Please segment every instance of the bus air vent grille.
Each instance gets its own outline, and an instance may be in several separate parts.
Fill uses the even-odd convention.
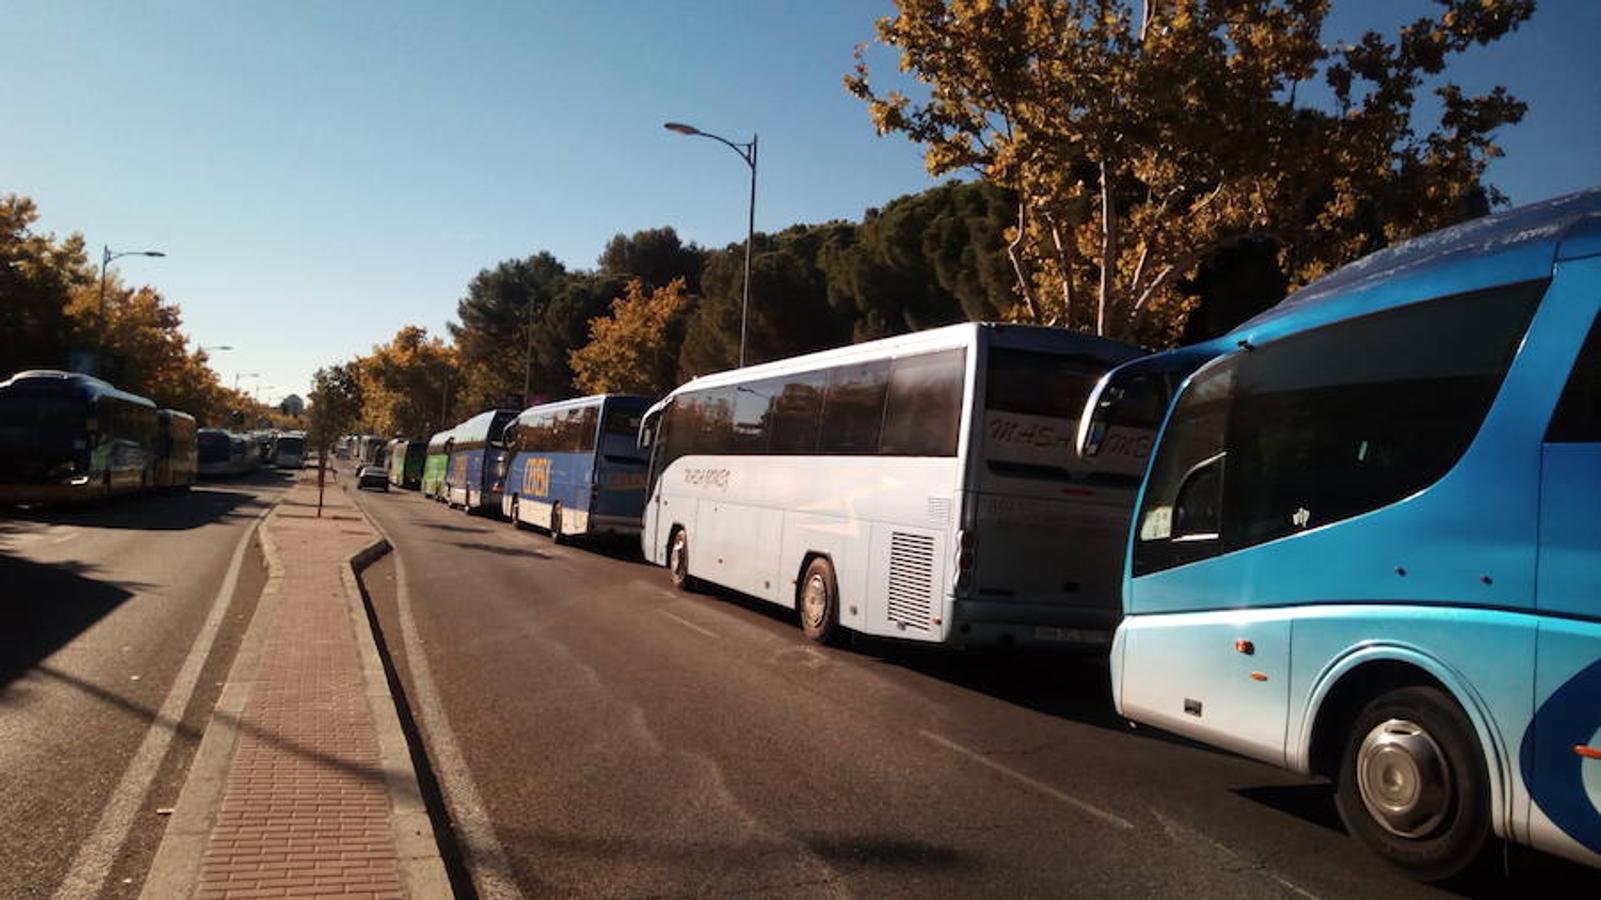
[[[930,497],[927,501],[927,518],[930,525],[939,528],[948,527],[951,520],[952,502],[951,498],[937,497]]]
[[[935,542],[932,537],[892,531],[890,553],[888,595],[888,618],[908,628],[928,631],[933,611]]]

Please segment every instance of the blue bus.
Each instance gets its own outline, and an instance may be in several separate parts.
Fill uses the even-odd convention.
[[[504,432],[509,458],[502,510],[515,526],[529,523],[546,530],[557,543],[572,535],[639,534],[645,497],[649,453],[638,446],[639,423],[652,401],[642,396],[597,395],[529,408],[516,417]]]
[[[1333,779],[1338,811],[1350,832],[1384,858],[1425,881],[1458,875],[1496,837],[1601,866],[1601,406],[1601,188],[1468,222],[1373,254],[1314,283],[1219,340],[1133,362],[1106,374],[1087,402],[1079,451],[1093,455],[1121,429],[1160,426],[1136,506],[1125,563],[1123,618],[1111,654],[1113,693],[1120,714],[1280,766]]]
[[[449,506],[460,506],[470,514],[485,509],[500,508],[505,448],[501,438],[505,427],[518,413],[513,409],[495,409],[481,413],[454,427],[447,443],[447,464],[444,482],[444,498]]]

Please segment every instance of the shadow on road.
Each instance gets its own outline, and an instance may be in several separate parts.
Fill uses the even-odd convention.
[[[0,630],[0,691],[133,596],[133,591],[123,586],[96,580],[88,575],[91,568],[73,563],[40,564],[0,553],[0,584],[5,586],[0,598],[0,616],[5,624]]]
[[[193,529],[230,517],[253,517],[270,502],[243,488],[287,484],[293,480],[292,472],[265,471],[231,481],[201,482],[191,491],[164,492],[118,497],[107,501],[81,506],[0,508],[0,535],[17,531],[23,523],[99,528],[167,531]]]

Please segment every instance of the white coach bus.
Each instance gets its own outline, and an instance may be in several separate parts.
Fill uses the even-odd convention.
[[[646,559],[668,567],[680,588],[706,581],[798,610],[807,636],[826,642],[842,628],[866,634],[966,645],[1053,642],[1105,645],[1119,618],[1121,562],[1133,500],[1146,463],[1142,454],[1106,452],[1087,462],[1074,451],[1077,420],[1089,391],[1108,368],[1141,355],[1135,347],[1062,329],[974,323],[950,326],[706,376],[684,384],[650,409],[640,431],[652,457],[642,539]]]

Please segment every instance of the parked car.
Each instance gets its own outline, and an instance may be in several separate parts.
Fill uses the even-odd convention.
[[[389,482],[387,467],[373,464],[361,467],[358,474],[358,489],[364,489],[371,488],[388,492]]]

